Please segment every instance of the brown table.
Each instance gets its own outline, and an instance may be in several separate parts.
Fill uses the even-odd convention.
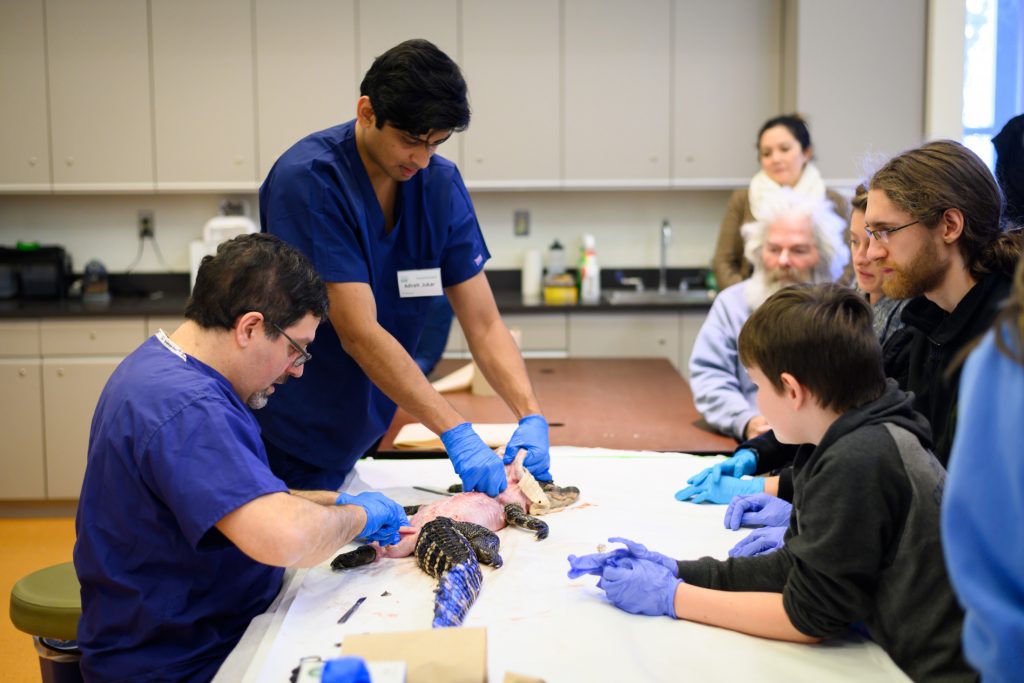
[[[550,428],[550,445],[566,445],[627,450],[644,450],[701,453],[729,453],[737,446],[734,440],[711,431],[696,410],[688,384],[666,359],[526,359],[526,367]],[[475,396],[466,391],[444,394],[452,406],[469,421],[484,423],[515,423],[515,416],[498,396]],[[381,453],[415,453],[408,449],[395,450],[394,437],[403,425],[417,420],[400,408],[377,450]],[[464,365],[466,361],[444,360],[438,365],[433,377],[440,377]]]

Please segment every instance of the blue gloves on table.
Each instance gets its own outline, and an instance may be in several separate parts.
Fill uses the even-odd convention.
[[[725,528],[736,530],[743,526],[752,526],[759,525],[773,527],[784,527],[788,526],[793,505],[781,499],[766,493],[758,493],[751,495],[739,495],[733,498],[727,508],[724,519]]]
[[[693,485],[701,485],[710,477],[714,482],[724,475],[738,478],[747,475],[751,475],[755,473],[757,462],[757,455],[753,450],[744,448],[738,450],[729,458],[711,467],[705,469],[688,479],[687,483]]]
[[[676,616],[674,607],[675,591],[681,581],[676,575],[678,566],[675,560],[664,555],[647,549],[641,544],[619,537],[613,537],[608,541],[624,543],[627,547],[603,553],[597,553],[581,556],[570,555],[567,559],[570,565],[569,578],[576,578],[588,574],[599,576],[598,587],[603,589],[612,603],[625,611],[635,614]]]
[[[349,656],[326,660],[324,664],[320,679],[322,683],[371,683],[371,677],[365,662],[361,657]]]
[[[730,476],[721,476],[717,478],[711,474],[699,484],[689,486],[677,492],[674,497],[681,502],[693,498],[690,502],[697,503],[709,502],[719,504],[729,503],[735,496],[759,493],[764,491],[764,478],[741,479]]]
[[[544,417],[538,414],[524,416],[519,422],[519,426],[513,434],[504,451],[504,465],[512,462],[520,449],[525,449],[528,453],[524,459],[524,465],[537,480],[546,482],[554,480],[549,471],[550,458],[549,453],[549,439],[548,424]]]
[[[336,500],[336,504],[341,505],[351,504],[364,508],[367,519],[366,523],[358,538],[368,542],[376,541],[383,545],[393,545],[399,542],[399,528],[410,524],[402,506],[378,492],[364,492],[356,495],[341,493]]]
[[[463,423],[444,432],[440,436],[456,472],[462,481],[464,491],[479,491],[493,497],[505,490],[507,483],[502,459],[483,442],[473,429],[471,423]]]
[[[747,557],[770,553],[784,546],[784,536],[788,526],[779,527],[764,527],[756,529],[745,538],[736,544],[728,553],[730,557]]]

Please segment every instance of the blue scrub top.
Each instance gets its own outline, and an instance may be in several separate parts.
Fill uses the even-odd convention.
[[[83,613],[77,630],[85,680],[208,681],[237,642],[252,618],[265,611],[280,589],[283,569],[266,566],[247,557],[213,526],[227,514],[259,496],[288,490],[269,470],[257,422],[223,375],[153,336],[118,366],[101,394],[92,423],[87,466],[76,522],[75,566],[80,581]]]
[[[399,185],[394,228],[387,234],[383,213],[356,148],[353,121],[308,136],[286,151],[273,166],[259,193],[262,230],[277,235],[303,252],[326,282],[362,282],[370,285],[376,301],[378,321],[410,354],[416,349],[434,297],[400,298],[398,286],[398,271],[440,268],[443,288],[461,283],[478,274],[490,256],[461,176],[452,162],[434,155],[428,167]],[[310,349],[313,356],[302,378],[277,387],[272,401],[258,415],[265,439],[290,455],[321,468],[345,472],[385,433],[395,413],[395,404],[378,389],[343,348],[331,324],[321,326]]]

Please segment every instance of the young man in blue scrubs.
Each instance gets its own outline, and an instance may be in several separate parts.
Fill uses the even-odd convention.
[[[75,566],[81,586],[82,615],[77,632],[85,680],[210,681],[253,617],[265,611],[280,589],[284,567],[311,567],[324,561],[356,536],[388,544],[397,542],[399,527],[409,523],[400,505],[372,491],[354,496],[325,491],[292,491],[270,471],[254,414],[288,379],[300,379],[310,356],[306,350],[327,310],[326,290],[313,268],[299,252],[271,235],[242,236],[220,246],[215,257],[205,257],[185,313],[186,322],[169,336],[161,330],[128,356],[116,369],[101,394],[92,423],[87,466],[76,522]]]
[[[468,194],[455,164],[434,154],[440,145],[469,125],[467,86],[456,63],[425,40],[409,40],[389,50],[375,60],[361,84],[355,120],[308,136],[281,155],[260,189],[261,228],[294,245],[310,259],[327,285],[331,325],[320,333],[311,348],[319,363],[302,382],[282,387],[275,402],[259,415],[272,470],[293,487],[337,489],[356,461],[384,435],[399,405],[440,436],[465,489],[496,495],[507,486],[502,463],[450,404],[433,389],[410,355],[421,337],[433,299],[447,295],[479,368],[520,421],[506,449],[506,462],[526,448],[525,464],[538,480],[550,480],[548,430],[518,350],[500,317],[483,269],[489,255]]]

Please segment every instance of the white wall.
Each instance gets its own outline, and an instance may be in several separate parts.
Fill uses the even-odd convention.
[[[492,256],[490,268],[520,268],[525,250],[532,248],[545,249],[557,237],[573,256],[585,231],[595,234],[600,262],[606,267],[655,267],[658,262],[658,230],[663,218],[668,218],[675,229],[668,262],[673,267],[706,265],[710,262],[719,223],[728,197],[727,191],[689,190],[655,191],[504,192],[477,191],[471,194]],[[157,195],[0,195],[0,245],[11,246],[18,240],[63,244],[71,253],[76,271],[92,258],[100,258],[111,272],[122,272],[134,261],[137,251],[137,210],[148,209],[154,211],[156,240],[170,270],[187,273],[189,241],[199,238],[205,221],[218,213],[219,202],[228,195],[169,194]],[[513,212],[519,208],[530,211],[530,236],[518,237],[513,234]],[[148,242],[135,272],[161,272],[162,268]],[[257,213],[256,195],[238,195],[249,200],[253,214]]]

